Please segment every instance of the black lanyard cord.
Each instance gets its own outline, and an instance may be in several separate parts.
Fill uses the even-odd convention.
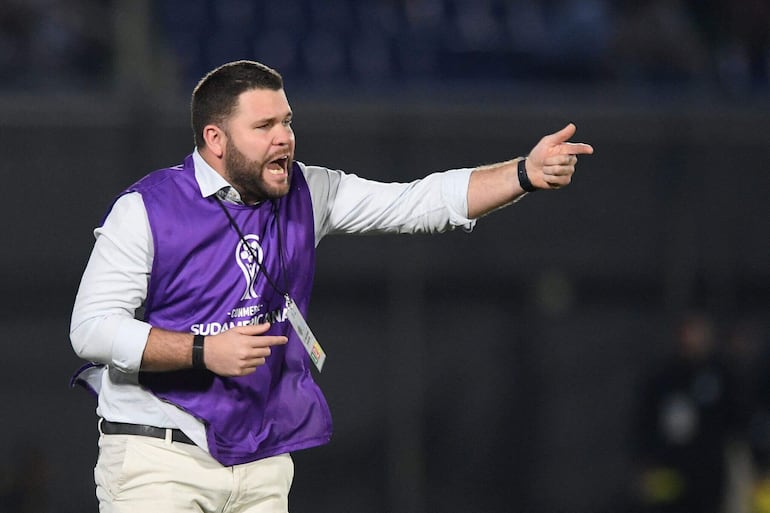
[[[279,262],[281,271],[284,290],[288,290],[287,277],[288,276],[286,270],[284,257],[283,236],[279,215],[279,204],[277,200],[273,199],[272,202],[273,210],[275,218],[277,233],[279,257]]]

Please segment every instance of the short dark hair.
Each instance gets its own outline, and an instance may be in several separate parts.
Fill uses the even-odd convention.
[[[283,89],[283,80],[281,75],[275,70],[259,62],[243,60],[227,63],[207,73],[199,82],[193,90],[191,105],[191,120],[195,146],[204,147],[203,128],[210,124],[220,124],[231,115],[242,93],[254,89],[261,89],[278,90]]]

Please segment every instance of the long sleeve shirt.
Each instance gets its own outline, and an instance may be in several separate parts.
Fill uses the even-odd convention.
[[[97,413],[106,420],[181,429],[202,448],[207,449],[203,424],[180,409],[159,399],[138,384],[138,373],[151,325],[134,317],[147,295],[148,281],[153,264],[153,240],[146,211],[139,193],[129,193],[118,198],[101,226],[95,230],[95,244],[76,297],[71,323],[71,341],[76,352],[81,358],[106,365],[101,372]],[[467,193],[471,169],[460,169],[431,174],[409,183],[385,183],[368,180],[336,170],[300,164],[309,186],[313,209],[316,246],[329,233],[427,233],[440,232],[460,227],[471,231],[476,221],[467,217]],[[193,155],[196,179],[203,197],[221,193],[229,201],[240,201],[237,192],[195,151]]]

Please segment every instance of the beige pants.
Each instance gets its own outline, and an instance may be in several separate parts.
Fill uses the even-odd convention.
[[[101,434],[99,441],[99,454],[94,473],[100,513],[174,513],[181,512],[262,513],[288,513],[288,494],[293,479],[294,467],[290,455],[286,454],[231,467],[224,467],[197,446],[142,436]]]

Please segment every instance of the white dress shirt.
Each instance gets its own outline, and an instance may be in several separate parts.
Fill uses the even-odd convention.
[[[106,365],[99,377],[97,415],[111,421],[181,429],[200,447],[207,449],[204,427],[198,420],[174,406],[159,399],[138,384],[138,373],[151,325],[134,317],[145,298],[154,255],[152,236],[146,211],[140,193],[130,193],[119,197],[102,225],[94,231],[96,242],[82,278],[73,309],[70,334],[73,347],[80,358]],[[476,222],[467,217],[467,193],[471,169],[459,169],[433,174],[410,183],[383,183],[363,179],[355,175],[299,163],[309,185],[314,214],[316,246],[325,235],[335,233],[428,233],[445,231],[459,226],[470,231]],[[195,150],[193,154],[196,180],[204,198],[226,189],[229,197],[239,201],[237,193]]]

